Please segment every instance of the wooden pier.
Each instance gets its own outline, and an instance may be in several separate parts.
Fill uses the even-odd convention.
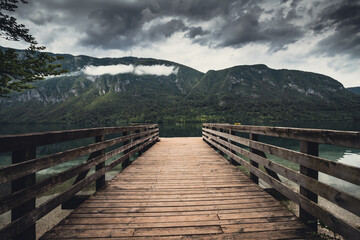
[[[221,124],[203,124],[202,138],[163,138],[159,139],[159,128],[155,123],[131,126],[72,130],[0,136],[0,154],[7,154],[10,160],[7,164],[0,167],[0,185],[9,191],[2,191],[0,198],[0,216],[11,216],[7,223],[1,223],[0,239],[26,240],[43,239],[251,239],[314,239],[320,223],[347,239],[360,239],[360,204],[358,194],[344,190],[317,179],[320,172],[360,187],[360,168],[319,157],[319,145],[324,144],[360,149],[360,132],[276,127]],[[36,236],[36,223],[59,206],[65,209],[74,209],[71,214],[42,236]],[[263,142],[262,136],[276,138],[292,139],[299,142],[299,152]],[[299,207],[299,218],[280,204],[279,198],[286,199]],[[52,168],[61,164],[68,164],[66,169],[39,178],[38,172]],[[287,161],[297,164],[299,170],[288,168],[281,161]],[[51,154],[41,154],[44,145],[50,145]],[[319,198],[328,202],[330,208],[318,203]],[[47,201],[37,202],[44,195],[48,196]],[[357,220],[349,222],[345,215]],[[110,176],[114,176],[114,170],[119,172],[111,181]],[[56,195],[52,192],[57,187]],[[249,176],[243,172],[248,170]],[[273,156],[280,160],[274,161]]]
[[[56,227],[41,239],[107,238],[123,238],[150,239],[154,238],[175,239],[280,239],[313,237],[306,227],[297,218],[257,185],[199,138],[162,138],[160,142],[145,153],[107,185],[108,186],[86,201]]]

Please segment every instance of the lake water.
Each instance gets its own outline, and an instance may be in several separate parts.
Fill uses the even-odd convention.
[[[2,124],[0,127],[0,135],[50,131],[59,130],[65,130],[94,127],[94,126],[79,125],[69,124],[65,125],[59,124]],[[355,166],[360,167],[360,149],[353,149],[328,145],[321,144],[319,148],[319,156],[334,161]],[[263,125],[297,127],[327,129],[355,131],[360,131],[360,122],[281,122],[283,123],[261,124]],[[160,132],[160,137],[201,137],[201,123],[173,124],[165,123],[167,124],[159,124]],[[53,153],[92,143],[93,139],[91,138],[40,147],[37,150],[37,156],[44,156]],[[360,187],[332,177],[325,174],[319,173],[319,180],[325,182],[335,187],[351,193],[360,197]],[[268,143],[293,150],[299,151],[299,141],[286,139],[260,136],[259,140]],[[69,162],[41,171],[37,174],[38,179],[42,179],[43,177],[55,174],[71,167],[85,161],[87,156],[82,157],[82,158]],[[278,157],[269,156],[270,159],[280,163],[288,167],[298,170],[299,166],[291,162],[277,158]],[[0,154],[0,166],[5,166],[11,163],[11,153]],[[105,127],[110,125],[101,125]]]

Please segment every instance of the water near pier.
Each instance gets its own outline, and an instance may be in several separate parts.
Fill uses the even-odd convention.
[[[93,126],[78,125],[44,124],[2,124],[0,127],[0,135],[50,131],[75,129],[92,127]],[[324,158],[342,163],[360,167],[360,149],[352,149],[321,144],[319,150],[319,155]],[[315,128],[339,130],[360,131],[360,122],[334,122],[285,122],[273,124],[255,123],[253,125],[268,125],[288,127]],[[160,137],[200,137],[201,133],[202,123],[175,124],[165,123],[159,124],[160,132]],[[37,156],[44,156],[53,153],[92,143],[94,139],[84,139],[75,141],[39,147],[37,150]],[[319,177],[320,181],[328,183],[335,187],[351,193],[360,197],[360,188],[352,184],[330,176],[320,173]],[[259,140],[268,143],[293,150],[299,151],[299,142],[295,140],[283,139],[260,136]],[[37,177],[41,180],[42,176],[55,174],[86,160],[87,156],[70,162],[68,162],[39,172]],[[277,158],[278,157],[268,156],[273,160],[293,169],[299,169],[298,165],[288,161]],[[0,166],[5,166],[11,163],[11,152],[4,154],[0,154]]]

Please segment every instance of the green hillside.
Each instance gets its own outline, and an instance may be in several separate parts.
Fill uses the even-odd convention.
[[[347,90],[337,81],[324,75],[306,72],[290,70],[277,70],[271,69],[264,65],[239,66],[217,71],[210,71],[205,74],[183,65],[168,61],[154,59],[129,57],[121,58],[96,58],[85,56],[63,55],[65,59],[61,63],[65,69],[70,70],[67,75],[51,78],[35,83],[36,88],[22,93],[13,94],[10,99],[0,99],[0,122],[73,122],[81,123],[120,122],[131,121],[135,122],[200,121],[239,121],[244,122],[298,120],[329,120],[360,119],[360,97]],[[171,75],[139,74],[132,72],[112,75],[108,74],[96,76],[86,74],[82,69],[88,65],[99,66],[117,65],[118,64],[137,66],[166,66],[176,69]]]
[[[359,108],[359,97],[349,92],[337,81],[327,76],[313,73],[291,70],[277,70],[271,69],[264,65],[254,65],[252,66],[238,66],[218,71],[209,71],[194,88],[187,98],[190,106],[197,106],[203,114],[216,114],[221,113],[222,119],[238,119],[247,122],[256,120],[263,121],[306,120],[319,120],[326,119],[330,120],[349,119],[357,119],[359,116],[359,111],[352,111]]]

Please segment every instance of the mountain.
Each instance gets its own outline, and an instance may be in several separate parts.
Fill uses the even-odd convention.
[[[350,87],[346,89],[356,94],[360,95],[360,87]]]
[[[250,122],[255,119],[267,121],[300,120],[319,120],[326,119],[330,120],[341,119],[353,119],[359,117],[359,111],[354,111],[354,109],[359,109],[359,97],[349,92],[337,81],[327,76],[314,73],[286,69],[278,70],[271,69],[264,65],[247,65],[243,66],[238,66],[218,71],[208,71],[187,97],[191,105],[196,105],[205,112],[215,114],[222,112],[222,116],[226,119],[230,118],[241,119],[246,122]]]
[[[208,121],[234,121],[239,122],[298,120],[321,120],[360,119],[360,112],[353,109],[360,109],[360,97],[347,90],[337,81],[324,75],[306,72],[290,70],[277,70],[271,69],[264,65],[239,66],[217,71],[210,70],[205,74],[189,67],[173,62],[155,59],[130,57],[118,58],[98,58],[83,56],[61,55],[65,58],[60,63],[69,71],[67,75],[49,78],[35,83],[35,88],[22,93],[16,93],[7,99],[0,99],[0,122],[73,122],[82,123],[121,122]]]
[[[174,105],[184,97],[200,79],[204,73],[176,63],[161,60],[129,57],[121,58],[106,58],[100,59],[84,56],[77,56],[63,55],[64,59],[61,63],[65,69],[70,70],[69,74],[59,77],[55,77],[33,84],[37,88],[18,94],[13,94],[10,99],[0,99],[0,106],[1,122],[37,122],[41,121],[52,122],[88,122],[95,123],[101,121],[144,121],[144,115],[153,119],[157,114],[161,113],[169,106]],[[87,66],[140,66],[145,67],[158,66],[173,67],[175,73],[169,75],[137,74],[130,72],[115,75],[107,74],[96,76],[86,74],[80,70]]]

